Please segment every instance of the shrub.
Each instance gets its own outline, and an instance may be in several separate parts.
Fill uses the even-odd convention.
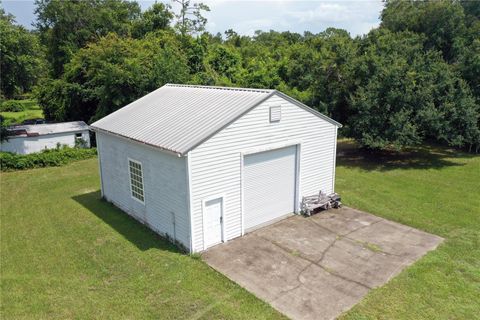
[[[6,101],[5,101],[1,104],[0,111],[5,112],[16,112],[25,111],[25,106],[21,103],[19,101],[13,100],[8,100]]]
[[[38,104],[36,100],[29,99],[26,99],[18,101],[23,105],[26,110],[40,110],[40,106]]]
[[[35,168],[65,165],[73,161],[87,159],[95,156],[97,153],[95,148],[89,149],[72,148],[64,146],[56,149],[48,149],[41,152],[23,155],[6,152],[0,152],[0,163],[1,171],[6,171],[21,170]]]
[[[87,142],[85,139],[81,138],[76,138],[75,141],[75,148],[87,148],[88,143]]]

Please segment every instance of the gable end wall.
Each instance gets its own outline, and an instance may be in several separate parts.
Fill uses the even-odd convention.
[[[202,200],[220,195],[225,195],[224,230],[225,241],[242,235],[241,202],[241,166],[242,152],[259,147],[278,145],[283,143],[300,142],[300,173],[299,200],[304,195],[317,194],[320,189],[328,193],[334,192],[335,161],[337,126],[286,100],[276,94],[229,125],[193,150],[189,152],[191,186],[190,187],[193,230],[193,251],[200,251],[204,250],[203,241],[203,229]],[[277,123],[269,123],[270,106],[282,105],[281,121]]]

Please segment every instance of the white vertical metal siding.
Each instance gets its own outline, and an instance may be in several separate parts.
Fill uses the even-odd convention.
[[[299,196],[318,193],[320,189],[328,193],[334,191],[334,169],[336,126],[278,96],[274,95],[244,115],[190,152],[191,200],[193,239],[193,251],[199,251],[203,249],[202,200],[218,194],[225,194],[224,213],[224,236],[226,240],[240,236],[242,232],[241,170],[242,154],[246,149],[271,145],[294,140],[301,143],[300,158]],[[282,116],[279,122],[270,123],[270,107],[281,105]]]
[[[246,155],[244,159],[243,179],[244,181],[243,189],[244,195],[244,230],[251,229],[268,222],[294,212],[296,164],[296,146],[282,148]]]
[[[104,197],[121,209],[145,224],[161,235],[167,234],[183,244],[186,248],[190,248],[190,230],[188,204],[188,197],[186,175],[186,158],[172,155],[113,135],[97,132],[98,148],[102,177]],[[142,162],[145,203],[143,204],[133,199],[130,192],[130,182],[128,164],[128,158]]]

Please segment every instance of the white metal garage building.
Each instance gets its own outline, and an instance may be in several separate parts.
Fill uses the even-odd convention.
[[[316,194],[321,190],[327,193],[334,192],[336,145],[337,130],[340,124],[282,93],[275,90],[248,89],[168,84],[90,125],[96,131],[103,197],[162,235],[166,235],[181,243],[191,252],[196,252],[240,236],[249,231],[287,216],[298,211],[302,195]]]

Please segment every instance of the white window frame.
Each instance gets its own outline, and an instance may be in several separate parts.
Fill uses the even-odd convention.
[[[83,133],[81,132],[76,132],[75,135],[74,140],[75,142],[79,141],[84,140],[83,135]]]
[[[130,190],[130,194],[131,198],[140,203],[144,205],[145,205],[145,182],[143,172],[143,166],[142,162],[139,161],[134,159],[128,158],[128,175]],[[136,164],[140,165],[141,169],[140,172],[142,181],[142,185],[143,201],[133,195],[132,183],[132,179],[131,174],[132,174],[131,169],[130,162],[136,163]]]

